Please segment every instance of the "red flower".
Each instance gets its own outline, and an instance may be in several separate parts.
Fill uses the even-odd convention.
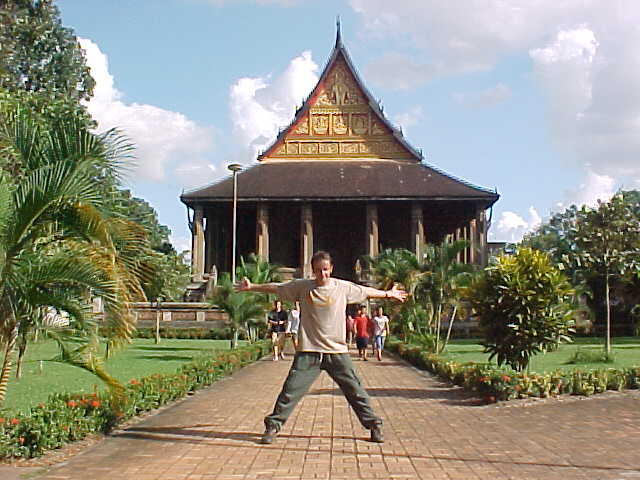
[[[1,417],[0,418],[0,425],[5,423],[5,418]]]
[[[488,379],[488,377],[484,376],[481,377],[480,376],[478,380],[481,382],[486,382]]]
[[[68,431],[69,431],[69,426],[65,425],[64,425],[60,427],[63,429],[61,430]]]
[[[514,388],[515,390],[519,392],[520,390],[521,392],[522,387],[520,385],[516,385]]]
[[[20,422],[21,421],[16,418],[12,418],[10,421],[11,424],[14,425],[18,425]]]
[[[507,382],[508,382],[512,379],[509,376],[505,375],[504,375],[501,377],[502,381]]]
[[[100,406],[100,402],[96,400],[92,400],[94,401],[91,401],[90,405],[92,406],[90,407],[96,408]]]
[[[19,437],[18,440],[21,445],[24,444],[25,440],[25,438],[23,437]]]
[[[138,380],[134,379],[133,378],[130,382],[131,385],[138,385],[140,382]]]
[[[73,408],[77,406],[77,403],[73,400],[69,400],[67,403],[68,407],[69,407]]]

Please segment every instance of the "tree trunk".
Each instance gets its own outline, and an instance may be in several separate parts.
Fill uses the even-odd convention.
[[[610,356],[611,350],[611,315],[610,296],[610,292],[609,275],[608,270],[606,270],[605,283],[606,310],[606,336],[605,340],[606,350],[606,354]]]
[[[449,322],[447,334],[445,341],[443,344],[441,352],[442,351],[444,351],[450,339],[450,335],[452,330],[452,326],[457,314],[457,305],[454,305],[452,314]]]
[[[15,350],[17,338],[18,336],[19,326],[17,323],[12,330],[6,345],[2,367],[0,371],[0,407],[2,407],[5,401],[9,378],[13,361],[13,355]]]
[[[437,308],[436,329],[436,334],[435,351],[437,354],[440,350],[440,333],[441,327],[442,305],[442,300],[443,296],[441,291],[440,299],[440,303],[439,303]]]
[[[18,358],[16,364],[16,379],[21,379],[23,361],[27,346],[27,339],[23,337],[21,340],[18,351]]]

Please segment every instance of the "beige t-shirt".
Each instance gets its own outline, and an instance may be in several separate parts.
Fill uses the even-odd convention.
[[[343,280],[331,278],[326,286],[317,286],[315,280],[311,279],[295,280],[279,285],[277,289],[278,297],[284,301],[300,301],[300,326],[298,334],[299,344],[297,351],[331,353],[345,353],[349,351],[346,342],[346,305],[354,303],[360,303],[367,299],[367,287],[362,286]]]

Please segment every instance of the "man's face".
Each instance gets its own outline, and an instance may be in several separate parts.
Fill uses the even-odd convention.
[[[317,260],[312,266],[312,270],[316,279],[316,283],[320,285],[324,285],[328,283],[333,269],[333,266],[329,260]]]

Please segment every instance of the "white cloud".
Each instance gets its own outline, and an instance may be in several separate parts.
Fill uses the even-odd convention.
[[[456,93],[452,94],[453,99],[458,103],[468,108],[480,108],[489,107],[508,100],[513,95],[511,90],[507,85],[500,83],[495,86],[477,93]]]
[[[107,57],[92,40],[80,38],[80,44],[86,53],[87,63],[96,82],[93,97],[88,104],[88,110],[98,123],[98,130],[102,131],[116,127],[137,146],[135,153],[136,161],[131,173],[133,181],[138,178],[151,181],[162,182],[170,176],[186,187],[192,186],[196,178],[199,184],[212,177],[211,169],[205,157],[213,148],[214,128],[200,126],[180,113],[167,110],[151,105],[135,103],[128,104],[123,101],[123,93],[115,89],[113,76],[109,73]]]
[[[573,18],[592,4],[598,4],[593,0],[567,0],[560,2],[553,0],[540,0],[533,2],[526,0],[468,0],[464,2],[444,2],[440,0],[397,0],[393,2],[386,0],[350,0],[351,7],[362,18],[366,32],[371,36],[391,42],[396,41],[420,50],[421,63],[438,65],[438,74],[475,72],[491,69],[501,57],[516,51],[526,50],[554,32],[557,26],[567,19]]]
[[[533,63],[534,76],[547,102],[549,134],[564,160],[583,172],[589,169],[595,175],[612,178],[629,186],[635,186],[640,174],[640,59],[637,46],[640,42],[640,3],[635,0],[618,0],[611,2],[592,0],[467,0],[463,2],[445,2],[438,0],[350,0],[350,4],[363,23],[365,34],[384,43],[390,51],[408,49],[416,54],[402,57],[382,51],[368,70],[370,80],[394,88],[412,88],[436,75],[456,75],[492,69],[500,62],[528,53]],[[457,101],[478,105],[480,98],[458,94]],[[380,66],[396,66],[396,70],[386,70]]]
[[[401,126],[404,131],[420,123],[423,117],[423,111],[421,106],[416,106],[406,112],[403,112],[396,115],[393,118],[394,123]]]
[[[583,205],[595,206],[598,200],[603,201],[608,201],[615,193],[617,189],[615,179],[606,175],[599,175],[589,168],[586,173],[586,181],[574,189],[568,189],[565,193],[565,201],[559,204],[558,203],[559,211],[571,205],[575,204],[579,207]]]
[[[311,52],[305,51],[299,56],[293,59],[285,71],[273,80],[270,76],[254,78],[245,77],[237,80],[230,90],[229,105],[234,134],[242,150],[234,161],[246,164],[256,159],[257,155],[271,145],[275,139],[279,130],[287,126],[293,118],[296,107],[300,106],[318,80],[318,66],[312,59]]]
[[[284,7],[289,7],[297,5],[305,0],[244,0],[244,3],[256,3],[259,5],[280,5]],[[222,7],[226,4],[238,3],[239,0],[200,0],[203,2],[211,4],[218,7]]]
[[[422,64],[415,61],[407,55],[395,53],[387,53],[368,64],[365,68],[366,77],[371,79],[374,84],[382,87],[399,90],[407,90],[420,85],[436,77],[442,70],[442,66],[434,64]]]
[[[542,220],[536,209],[530,205],[528,212],[528,219],[526,220],[521,216],[515,212],[509,211],[502,212],[495,228],[490,231],[490,235],[491,239],[496,239],[500,241],[505,241],[513,243],[520,241],[525,233],[532,231],[540,225]]]

